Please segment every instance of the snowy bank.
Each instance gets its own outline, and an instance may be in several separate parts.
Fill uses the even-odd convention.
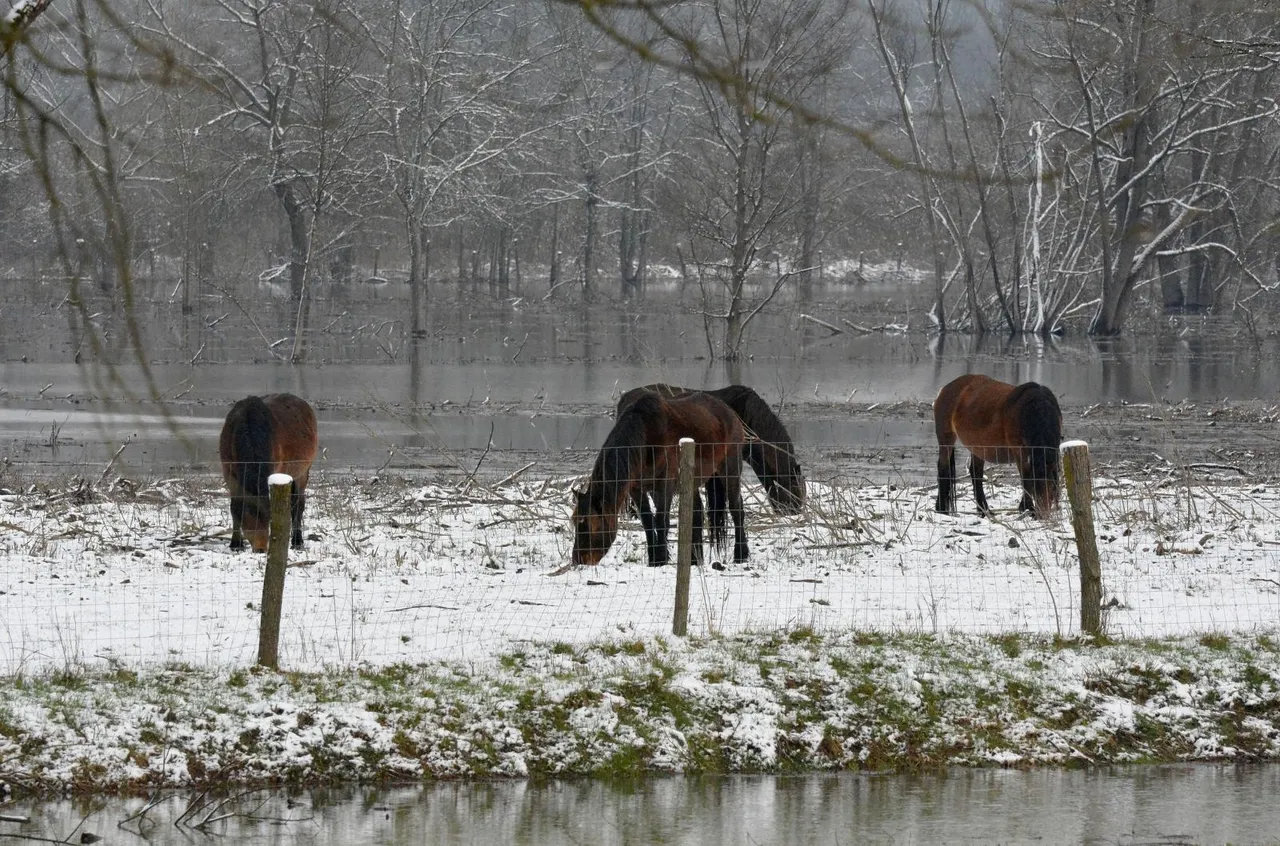
[[[341,781],[413,781],[464,777],[633,776],[649,772],[847,770],[918,770],[956,764],[983,766],[1083,765],[1106,763],[1280,758],[1280,644],[1264,636],[1228,639],[1220,636],[1109,644],[1034,636],[821,634],[799,627],[790,631],[728,637],[533,644],[479,663],[437,663],[319,674],[166,667],[21,679],[0,689],[0,779],[21,792],[125,790],[273,783],[304,785]]]

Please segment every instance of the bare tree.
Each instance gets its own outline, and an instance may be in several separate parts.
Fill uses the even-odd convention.
[[[717,78],[698,77],[697,98],[688,110],[689,140],[678,172],[683,219],[692,235],[691,244],[703,292],[708,325],[723,325],[718,355],[734,361],[742,354],[745,332],[752,319],[772,301],[792,273],[776,273],[752,290],[752,274],[769,270],[761,261],[778,240],[795,231],[794,220],[802,195],[797,177],[802,161],[792,115],[771,98],[782,91],[789,102],[799,102],[819,88],[819,80],[834,70],[838,42],[831,40],[846,10],[843,5],[795,0],[779,3],[762,0],[725,0],[691,12],[683,19],[668,22],[679,27],[689,63],[714,63]]]

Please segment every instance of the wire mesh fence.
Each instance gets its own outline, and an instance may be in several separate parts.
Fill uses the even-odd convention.
[[[504,472],[439,483],[317,463],[309,483],[303,549],[292,551],[285,589],[279,663],[290,670],[473,658],[518,652],[523,641],[627,640],[671,633],[675,568],[648,566],[651,545],[627,496],[617,499],[617,532],[600,564],[551,575],[569,562],[576,535],[572,512],[597,458],[596,451],[556,451],[523,462],[494,461]],[[797,450],[805,478],[805,502],[796,514],[779,512],[750,468],[741,477],[749,557],[735,563],[731,545],[710,548],[692,578],[689,629],[692,634],[799,628],[855,628],[875,631],[1076,634],[1080,618],[1079,564],[1066,504],[1043,521],[1019,511],[1023,488],[1015,467],[988,463],[984,469],[991,517],[978,516],[969,480],[961,468],[955,514],[937,512],[937,448],[889,448],[850,455],[850,447],[806,447]],[[0,481],[0,672],[15,673],[84,664],[250,664],[257,652],[264,555],[229,550],[230,503],[218,473],[170,479],[82,478],[33,481],[12,465]],[[1176,461],[1145,444],[1095,449],[1093,505],[1102,566],[1104,627],[1109,636],[1138,637],[1272,629],[1280,618],[1280,486],[1247,462]],[[707,524],[725,501],[702,485]]]

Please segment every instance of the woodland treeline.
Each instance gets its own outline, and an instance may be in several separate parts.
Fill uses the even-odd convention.
[[[671,267],[697,289],[726,359],[739,355],[752,317],[783,295],[810,296],[820,267],[837,259],[902,257],[929,272],[933,325],[944,331],[1052,333],[1073,323],[1100,337],[1123,333],[1141,296],[1171,311],[1218,311],[1254,321],[1280,264],[1280,6],[1255,0],[248,0],[7,0],[3,107],[0,113],[0,271],[15,285],[50,268],[125,307],[144,294],[139,278],[162,278],[157,295],[190,300],[272,283],[296,302],[296,328],[306,327],[308,302],[391,267],[407,268],[411,327],[417,328],[437,286],[484,279],[501,296],[641,297],[655,266]]]

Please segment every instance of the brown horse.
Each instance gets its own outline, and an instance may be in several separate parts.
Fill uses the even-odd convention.
[[[577,491],[573,516],[574,538],[571,565],[597,564],[607,552],[618,533],[619,514],[633,496],[652,496],[657,512],[641,518],[646,534],[649,564],[656,567],[669,562],[668,537],[670,503],[677,489],[680,438],[695,439],[695,477],[699,485],[707,485],[710,537],[713,545],[724,546],[727,534],[727,512],[731,512],[735,525],[734,562],[745,561],[748,553],[740,486],[741,453],[745,438],[741,422],[733,410],[719,400],[704,394],[668,399],[649,392],[641,396],[619,415],[597,458],[585,490]],[[700,495],[695,494],[693,505],[695,560],[701,561],[703,509]]]
[[[774,411],[752,388],[741,385],[731,385],[726,387],[702,392],[721,400],[737,414],[750,435],[743,449],[743,459],[752,468],[765,490],[775,511],[780,514],[798,514],[806,498],[806,484],[793,442],[785,426]],[[644,393],[655,393],[667,398],[686,397],[698,392],[687,388],[658,383],[633,389],[623,394],[618,403],[618,415]]]
[[[1033,511],[1037,517],[1045,518],[1059,499],[1059,448],[1061,441],[1062,417],[1058,402],[1051,390],[1037,383],[1028,382],[1016,386],[976,374],[968,374],[955,379],[942,388],[934,402],[935,431],[939,447],[937,512],[954,513],[956,502],[955,444],[958,439],[970,452],[970,474],[979,513],[988,518],[991,514],[983,488],[984,462],[1016,464],[1021,477],[1023,494],[1019,507],[1020,512]]]
[[[246,535],[254,551],[265,551],[268,540],[270,513],[268,478],[275,473],[289,474],[293,479],[290,501],[292,526],[291,545],[300,549],[304,543],[301,529],[309,471],[318,450],[317,424],[314,410],[307,402],[292,394],[281,393],[262,396],[251,396],[237,402],[228,414],[220,435],[219,450],[222,470],[230,495],[232,523],[231,549],[242,549]]]

